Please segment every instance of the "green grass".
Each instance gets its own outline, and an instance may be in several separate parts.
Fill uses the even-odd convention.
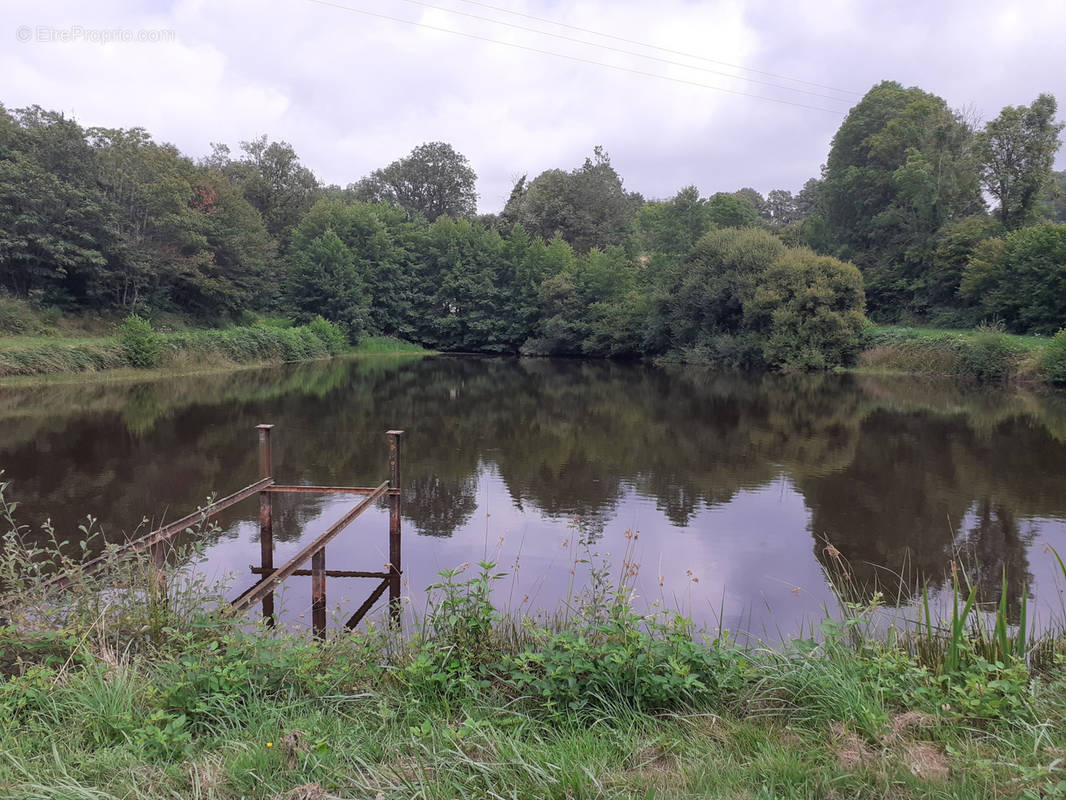
[[[350,348],[349,352],[354,354],[367,355],[421,354],[433,353],[419,345],[391,337],[383,336],[377,337],[365,337],[356,345]]]
[[[628,609],[624,579],[613,583],[579,529],[590,579],[550,624],[508,618],[491,603],[491,586],[503,577],[488,563],[468,577],[463,568],[443,572],[425,615],[406,619],[407,635],[376,626],[315,642],[305,632],[254,626],[213,612],[224,587],[204,586],[175,567],[168,570],[166,596],[155,590],[148,561],[124,561],[98,585],[80,576],[69,593],[50,596],[30,566],[35,555],[17,549],[21,531],[0,485],[0,517],[10,529],[0,566],[0,607],[16,599],[10,627],[0,627],[0,798],[187,798],[287,800],[314,798],[730,798],[1034,798],[1066,795],[1061,758],[1066,749],[1066,663],[1062,633],[1046,634],[1040,663],[1011,654],[1031,644],[995,624],[984,634],[969,634],[973,603],[958,597],[949,636],[928,619],[908,634],[938,636],[939,655],[915,651],[905,637],[872,636],[871,616],[879,604],[844,600],[842,617],[822,622],[819,635],[770,648],[738,646],[726,638],[702,639],[677,615],[640,616]],[[1001,641],[1002,653],[982,650]]]
[[[1058,381],[1058,371],[1049,368],[1054,338],[1008,334],[997,326],[980,326],[973,330],[949,330],[932,328],[889,326],[871,326],[863,332],[862,350],[855,371],[871,373],[899,373],[944,375],[986,381],[1016,381],[1029,382]]]
[[[417,345],[389,337],[367,337],[354,347],[338,346],[332,342],[324,341],[306,327],[285,326],[276,324],[154,334],[158,353],[157,363],[145,370],[137,369],[137,374],[170,374],[201,371],[240,365],[276,363],[351,354],[359,355],[424,354],[429,352]],[[128,353],[119,337],[38,335],[0,336],[0,377],[98,373],[117,370],[124,372],[131,368]]]
[[[971,339],[978,335],[975,330],[879,325],[873,325],[866,329],[867,337],[879,341],[949,341],[956,338]],[[1050,337],[1020,335],[1004,333],[1004,337],[1030,352],[1039,352],[1045,349],[1051,341]]]

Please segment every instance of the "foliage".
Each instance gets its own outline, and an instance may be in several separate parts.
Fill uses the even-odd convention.
[[[739,228],[754,227],[761,221],[758,209],[750,197],[738,192],[733,194],[718,193],[711,197],[707,204],[707,218],[712,225],[721,228]]]
[[[1062,384],[1066,383],[1066,328],[1057,332],[1040,358],[1039,370],[1042,377],[1051,383]]]
[[[665,622],[633,613],[621,600],[612,606],[606,619],[586,629],[566,630],[540,636],[535,645],[505,659],[501,667],[502,678],[518,691],[536,697],[549,713],[563,715],[629,707],[648,713],[682,705],[719,704],[740,687],[741,679],[736,657],[724,643],[704,643],[694,640],[689,622],[679,616]]]
[[[157,337],[153,332],[149,321],[136,315],[130,315],[123,323],[120,330],[120,340],[127,363],[131,366],[139,368],[149,368],[157,365],[159,356],[159,345]]]
[[[1010,232],[1005,238],[987,240],[976,247],[963,275],[961,289],[965,296],[972,298],[986,315],[998,317],[1013,331],[1052,335],[1066,323],[1066,224],[1047,223]]]
[[[317,316],[307,326],[311,333],[325,345],[329,354],[336,355],[344,352],[349,347],[349,340],[344,330],[339,326],[326,320],[322,316]]]
[[[858,352],[861,332],[865,324],[865,302],[861,275],[856,267],[833,258],[817,255],[811,250],[790,249],[777,258],[761,277],[754,292],[743,307],[745,326],[765,337],[764,358],[769,365],[780,368],[807,369],[823,369],[851,364]]]
[[[369,299],[353,254],[333,230],[327,228],[324,232],[307,242],[295,240],[289,254],[286,297],[300,318],[305,321],[320,316],[345,328],[349,340],[357,341],[366,328]]]
[[[710,231],[699,240],[681,267],[672,275],[660,302],[671,345],[680,348],[704,344],[713,336],[721,334],[735,334],[743,330],[743,306],[751,297],[762,274],[785,250],[785,246],[771,233],[755,229],[727,229]]]
[[[501,219],[508,225],[518,223],[531,235],[547,241],[558,233],[580,254],[595,247],[604,248],[622,243],[643,201],[640,195],[625,191],[622,179],[611,164],[609,156],[601,146],[596,146],[591,158],[587,158],[582,166],[569,172],[557,169],[544,171],[526,185],[524,180],[517,185],[501,215]]]
[[[932,248],[936,231],[945,223],[983,210],[977,171],[971,151],[972,131],[967,122],[940,98],[916,88],[904,89],[900,84],[886,81],[875,86],[853,107],[833,139],[819,192],[820,206],[832,238],[841,256],[855,260],[865,273],[871,309],[884,315],[895,315],[911,301],[911,283],[922,270],[922,263]]]
[[[1030,106],[1006,106],[996,118],[988,122],[975,139],[975,150],[980,163],[981,177],[984,187],[999,203],[996,213],[1005,229],[1014,230],[1032,219],[1041,190],[1049,182],[1056,153],[1061,146],[1059,135],[1066,124],[1053,121],[1058,107],[1055,97],[1042,93]]]
[[[466,157],[456,151],[446,142],[432,142],[419,145],[407,156],[379,170],[350,187],[349,192],[358,200],[375,203],[393,203],[404,209],[409,216],[421,215],[431,222],[442,216],[470,219],[476,214],[477,193],[476,188],[477,176]]]
[[[862,345],[865,349],[861,362],[861,366],[921,373],[948,375],[994,381],[1008,380],[1030,374],[1048,345],[1047,340],[1031,337],[1027,339],[1006,333],[999,322],[979,324],[974,330],[965,332],[902,328],[872,328],[864,332]]]

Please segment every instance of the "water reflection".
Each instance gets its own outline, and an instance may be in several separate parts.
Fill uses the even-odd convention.
[[[99,516],[117,539],[148,515],[154,524],[254,480],[257,470],[253,427],[264,420],[276,423],[275,466],[279,482],[372,485],[385,478],[383,430],[406,429],[405,514],[407,529],[427,538],[407,537],[404,557],[413,591],[428,585],[436,569],[485,555],[501,535],[521,552],[522,573],[508,593],[549,607],[568,584],[570,556],[561,550],[575,518],[618,558],[626,528],[639,529],[644,596],[687,602],[701,620],[766,629],[787,627],[828,599],[819,573],[830,543],[848,558],[858,585],[904,600],[923,579],[935,589],[950,580],[953,560],[974,567],[982,601],[997,600],[1004,574],[1010,588],[1009,611],[1017,619],[1023,594],[1057,598],[1037,543],[1062,543],[1066,513],[1066,405],[1061,394],[1031,390],[979,390],[946,383],[839,375],[787,376],[720,373],[705,369],[572,361],[434,357],[422,359],[367,358],[135,384],[67,384],[0,388],[0,466],[12,481],[26,523],[50,518],[60,531],[74,531],[85,514]],[[276,507],[275,537],[283,544],[322,529],[337,516],[337,498],[302,498]],[[212,562],[245,566],[253,555],[255,509],[252,503],[229,515]],[[333,563],[339,568],[366,568],[357,563]]]

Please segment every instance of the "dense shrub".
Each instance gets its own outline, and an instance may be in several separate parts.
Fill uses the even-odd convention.
[[[157,335],[153,332],[149,321],[137,315],[130,315],[124,321],[120,330],[120,339],[127,363],[131,366],[139,368],[149,368],[157,366],[159,358],[159,344]]]
[[[326,345],[329,353],[335,355],[344,351],[349,346],[349,341],[345,332],[339,325],[330,322],[319,316],[310,322],[308,327],[315,336]]]
[[[761,275],[786,250],[785,246],[776,236],[766,231],[748,228],[716,230],[709,232],[700,239],[686,261],[679,269],[667,289],[663,312],[670,332],[671,344],[678,349],[707,343],[711,338],[723,334],[734,334],[743,330],[743,304],[753,294]]]
[[[1052,383],[1061,384],[1066,384],[1066,328],[1057,332],[1042,355],[1039,364],[1039,372],[1044,379]]]
[[[863,352],[861,365],[875,368],[976,378],[980,380],[1009,380],[1024,372],[1031,355],[1025,346],[1005,332],[999,323],[981,324],[971,333],[937,332],[933,334],[919,329],[897,328],[872,329],[864,332],[862,339]]]
[[[1014,376],[1025,356],[1025,350],[1005,333],[1002,324],[983,324],[977,327],[973,336],[957,338],[954,343],[958,354],[957,371],[962,374],[972,376],[982,380],[1003,380]]]
[[[988,240],[976,249],[963,276],[961,291],[979,303],[985,315],[1000,317],[1013,331],[1052,335],[1066,324],[1066,224],[1044,224],[1014,231],[1005,238]]]
[[[766,270],[753,294],[744,303],[745,326],[764,336],[763,353],[767,364],[778,368],[823,369],[851,363],[858,351],[861,331],[865,323],[865,300],[861,275],[854,265],[816,254],[808,249],[793,248],[786,251]]]
[[[46,309],[39,309],[27,301],[18,299],[0,292],[0,335],[36,335],[45,334],[50,331],[51,325],[59,315],[59,310],[55,308]]]

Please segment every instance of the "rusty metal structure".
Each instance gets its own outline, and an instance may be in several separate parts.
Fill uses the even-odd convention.
[[[257,425],[259,452],[259,480],[233,493],[82,565],[77,576],[58,576],[49,582],[52,589],[63,590],[79,577],[96,573],[123,556],[149,551],[156,570],[155,581],[161,581],[167,549],[173,536],[257,494],[259,499],[260,543],[260,566],[249,569],[261,578],[231,602],[230,613],[240,613],[261,602],[263,619],[270,625],[275,625],[274,590],[286,579],[293,576],[310,576],[312,581],[312,630],[315,637],[324,638],[326,631],[326,578],[378,578],[379,583],[345,624],[350,630],[358,624],[387,590],[389,594],[390,619],[395,626],[400,622],[401,574],[401,441],[404,431],[387,430],[389,478],[375,487],[355,487],[280,485],[274,482],[271,446],[272,424]],[[286,493],[315,494],[348,494],[364,497],[325,531],[303,547],[282,566],[274,566],[273,495]],[[327,570],[326,565],[326,546],[348,528],[361,515],[381,497],[388,497],[389,519],[389,560],[384,571]],[[300,569],[310,560],[310,569]]]

